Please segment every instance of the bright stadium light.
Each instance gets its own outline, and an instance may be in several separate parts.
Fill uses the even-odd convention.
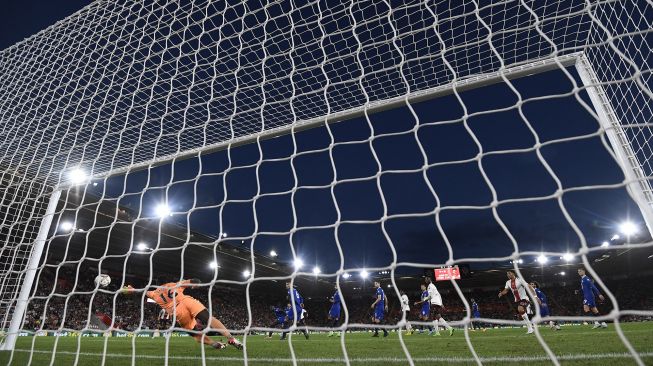
[[[227,237],[228,236],[227,233],[221,233],[221,237]]]
[[[321,269],[317,266],[315,266],[312,271],[313,273],[313,274],[317,275],[317,274],[321,273]]]
[[[610,240],[612,241],[620,239],[620,236],[618,234],[614,234],[611,238]]]
[[[212,261],[209,263],[209,267],[212,269],[214,269],[218,268],[218,264],[217,261]]]
[[[523,264],[523,258],[522,260],[521,258],[517,260],[518,265],[519,264]]]
[[[249,270],[244,270],[243,273],[243,277],[248,278],[250,277],[251,273]]]
[[[369,272],[365,270],[362,270],[360,273],[361,278],[365,279],[369,277]]]
[[[566,274],[563,270],[561,273],[560,271],[560,275],[563,276]]]
[[[574,257],[574,255],[570,253],[566,253],[561,257],[564,261],[569,262],[573,261]]]
[[[294,266],[296,270],[298,270],[302,268],[304,264],[303,260],[299,258],[296,258],[294,261]]]
[[[155,212],[158,217],[163,218],[167,216],[171,216],[171,210],[169,206],[165,204],[158,204],[155,209]]]
[[[623,234],[629,237],[637,233],[638,231],[638,227],[633,223],[629,221],[628,221],[621,223],[619,226],[619,231]]]
[[[548,258],[546,256],[542,255],[541,255],[537,257],[536,261],[541,264],[544,264],[548,262]]]
[[[271,258],[272,257],[277,257],[278,254],[277,253],[275,250],[271,250],[269,254]]]
[[[81,184],[86,182],[88,178],[88,176],[85,171],[80,168],[75,168],[68,173],[68,176],[70,180],[73,184]]]
[[[605,242],[602,242],[601,247],[609,247],[610,245],[611,244],[607,241],[603,241]]]
[[[150,248],[145,243],[141,242],[137,244],[136,249],[139,251],[144,251]]]
[[[74,229],[74,224],[68,221],[65,221],[60,224],[60,228],[62,231],[66,231],[66,232],[70,231]]]
[[[341,276],[345,279],[347,279],[351,277],[351,274],[349,273],[345,273]]]

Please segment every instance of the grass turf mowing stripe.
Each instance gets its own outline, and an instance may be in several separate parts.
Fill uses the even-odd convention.
[[[597,354],[576,354],[556,355],[558,360],[562,361],[583,360],[620,359],[632,359],[632,355],[628,353],[601,353]],[[504,362],[525,362],[550,361],[549,357],[545,355],[539,356],[519,356],[511,357],[507,356],[499,357],[479,357],[480,361],[485,363]],[[412,361],[419,362],[433,362],[464,363],[475,362],[475,358],[469,357],[414,357]],[[379,358],[349,358],[349,362],[378,362],[401,363],[406,362],[406,358],[377,357]],[[345,358],[297,358],[296,362],[327,363],[345,362]],[[255,358],[247,358],[248,362],[253,362],[276,363],[281,362],[285,363],[292,362],[292,358]],[[103,353],[72,352],[62,351],[56,353],[62,355],[76,355],[90,357],[102,357]],[[245,357],[205,357],[204,359],[208,361],[244,361]],[[169,356],[168,360],[201,360],[203,357],[191,356]],[[108,353],[104,355],[108,358],[123,358],[132,359],[132,354],[116,354]],[[50,354],[51,351],[20,349],[16,349],[15,352]],[[135,355],[134,358],[141,359],[165,359],[165,356],[147,355]],[[653,357],[653,352],[643,352],[638,355],[646,358]]]

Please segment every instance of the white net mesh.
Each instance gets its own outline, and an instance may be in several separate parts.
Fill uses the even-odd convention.
[[[96,2],[38,34],[0,52],[0,230],[0,317],[6,337],[0,359],[15,364],[112,364],[209,362],[318,363],[550,362],[627,361],[642,364],[651,360],[650,328],[622,328],[621,321],[652,317],[648,294],[632,300],[632,290],[621,276],[649,276],[645,259],[650,253],[651,193],[651,57],[653,6],[650,2],[579,1],[283,1]],[[369,281],[358,277],[365,272],[381,282],[390,305],[381,328],[394,330],[433,323],[398,309],[400,290],[417,299],[421,270],[454,265],[475,270],[476,278],[438,283],[450,324],[465,330],[448,352],[431,352],[397,332],[391,345],[367,354],[350,343],[359,333],[341,333],[333,348],[302,344],[291,332],[305,330],[303,319],[288,322],[288,344],[271,347],[258,341],[256,333],[276,331],[269,306],[286,307],[285,279],[301,289],[311,332],[370,329]],[[533,301],[534,323],[612,321],[605,349],[573,350],[536,328],[534,338],[519,354],[500,343],[471,337],[470,327],[477,323],[521,327],[509,304],[496,301],[496,288],[506,282],[496,268],[514,268],[518,277],[541,282],[552,300],[554,318],[543,318],[539,304]],[[162,297],[174,306],[162,315],[145,293],[167,283],[193,278],[194,297],[246,344],[244,353],[220,355],[186,342],[187,323],[174,296]],[[598,319],[580,311],[582,296],[569,293],[579,280],[566,280],[580,260],[607,299]],[[609,241],[614,220],[624,218],[615,207],[640,225],[640,232]],[[323,310],[336,283],[343,313],[333,324]],[[485,302],[483,318],[473,320],[471,295]],[[98,273],[110,274],[113,283],[101,289],[92,281]],[[159,343],[142,344],[135,336],[165,335]],[[127,284],[137,288],[130,297],[120,289]],[[106,336],[95,342],[71,335]]]

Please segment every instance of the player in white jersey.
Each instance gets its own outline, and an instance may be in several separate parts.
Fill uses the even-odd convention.
[[[505,295],[509,292],[512,292],[519,315],[525,322],[528,330],[527,334],[533,333],[533,327],[528,317],[527,310],[530,305],[530,301],[527,292],[534,295],[534,290],[523,279],[516,277],[515,271],[509,270],[507,274],[508,279],[503,290],[499,292],[498,296],[499,298]]]
[[[431,278],[426,277],[426,281],[430,304],[430,309],[433,320],[435,332],[434,336],[440,336],[439,329],[440,324],[449,331],[449,336],[453,335],[454,328],[449,325],[442,316],[442,313],[444,309],[442,298],[439,292],[436,287],[433,283]]]
[[[412,326],[409,320],[410,310],[409,300],[405,292],[401,290],[401,298],[400,296],[401,302],[401,309],[405,317],[406,321],[406,331],[405,335],[412,335],[413,331]]]

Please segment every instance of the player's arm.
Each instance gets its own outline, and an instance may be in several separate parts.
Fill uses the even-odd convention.
[[[591,289],[594,294],[599,297],[600,301],[604,301],[605,298],[604,297],[601,293],[600,291],[595,284],[594,281],[590,281]]]
[[[508,287],[505,288],[501,291],[499,292],[498,297],[500,298],[508,293],[509,291]]]
[[[386,313],[388,310],[388,301],[386,296],[384,295],[386,294],[383,295],[384,299],[384,306]]]
[[[374,308],[377,304],[377,303],[381,301],[382,298],[381,295],[377,295],[377,297],[373,304],[372,303],[371,308]]]
[[[202,283],[202,281],[196,278],[191,279],[185,280],[184,280],[177,282],[177,287],[190,288],[192,289],[193,288],[197,287],[197,285]]]
[[[120,289],[120,292],[123,294],[130,295],[136,292],[136,290],[134,287],[130,285],[126,285]]]

